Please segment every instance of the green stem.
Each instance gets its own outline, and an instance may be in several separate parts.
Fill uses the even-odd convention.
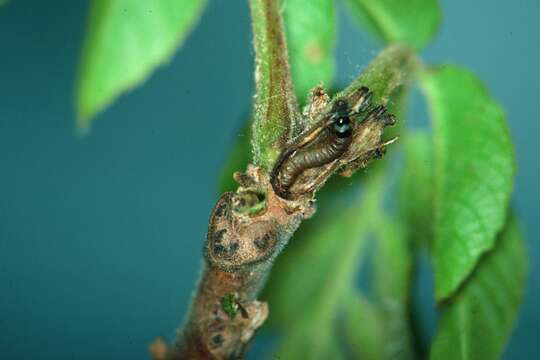
[[[250,0],[255,50],[255,73],[256,89],[253,130],[253,138],[252,145],[255,164],[270,169],[284,144],[288,141],[292,131],[300,120],[300,115],[295,93],[293,89],[284,30],[278,0]]]
[[[421,67],[421,63],[414,53],[407,47],[403,45],[397,44],[385,48],[350,85],[335,97],[346,97],[362,86],[367,86],[373,93],[373,103],[386,105],[391,97],[396,94],[398,90],[409,82],[416,74]]]

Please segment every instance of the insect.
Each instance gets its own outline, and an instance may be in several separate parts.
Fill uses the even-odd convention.
[[[353,100],[352,106],[346,99],[340,99],[335,102],[327,116],[314,127],[303,134],[291,145],[284,150],[279,157],[270,175],[270,181],[275,192],[281,197],[289,200],[293,198],[291,190],[297,179],[305,170],[322,166],[340,158],[347,150],[352,141],[352,136],[355,125],[354,116],[365,110],[371,97],[371,92],[365,87],[361,87],[349,100]]]

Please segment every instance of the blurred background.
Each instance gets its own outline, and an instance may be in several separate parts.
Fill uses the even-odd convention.
[[[75,132],[74,85],[88,7],[87,1],[35,1],[13,0],[0,9],[0,358],[5,359],[42,359],[147,358],[147,345],[157,335],[172,337],[187,308],[198,275],[208,215],[217,197],[216,183],[228,153],[250,108],[253,91],[253,55],[247,2],[211,0],[201,21],[168,66],[160,68],[145,84],[123,97],[97,118],[91,134],[81,139]],[[537,101],[540,57],[539,1],[531,0],[512,2],[497,0],[442,0],[444,22],[437,40],[422,54],[427,63],[451,62],[471,68],[486,84],[495,98],[505,107],[516,146],[519,169],[513,203],[523,221],[528,240],[530,271],[524,304],[514,335],[505,353],[505,359],[524,359],[540,353],[538,338],[540,330],[540,272],[535,263],[540,254],[538,213],[539,177]],[[337,49],[337,84],[347,84],[372,59],[381,46],[358,31],[342,10]],[[415,95],[411,115],[412,127],[428,124],[423,102]],[[265,350],[264,338],[255,344],[252,359]],[[417,306],[431,306],[425,300]]]

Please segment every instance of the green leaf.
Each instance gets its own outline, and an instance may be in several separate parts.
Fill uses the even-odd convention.
[[[83,49],[77,91],[78,128],[83,131],[88,131],[92,118],[107,107],[121,94],[136,87],[146,80],[157,67],[168,62],[176,49],[180,46],[199,17],[206,2],[205,0],[155,0],[147,1],[125,0],[92,0],[86,36]]]
[[[523,292],[526,269],[526,255],[521,232],[515,220],[511,219],[499,237],[497,246],[483,258],[471,276],[452,300],[442,308],[443,313],[431,352],[431,359],[438,360],[499,359],[511,332],[516,317]]]
[[[290,138],[292,131],[301,120],[297,102],[292,83],[287,50],[279,5],[279,1],[273,0],[250,0],[255,50],[255,73],[256,89],[254,113],[252,149],[255,164],[270,169],[278,156],[282,147]]]
[[[344,311],[345,331],[345,337],[346,345],[354,359],[371,360],[377,360],[384,359],[385,337],[382,317],[378,308],[359,293],[354,292],[347,298]]]
[[[379,235],[374,255],[374,290],[377,306],[380,310],[383,327],[384,348],[385,358],[390,359],[415,359],[413,348],[412,333],[410,327],[409,311],[412,278],[412,253],[403,228],[396,220],[383,219],[374,225],[374,230]]]
[[[373,230],[377,236],[377,241],[373,257],[372,302],[357,296],[351,296],[348,301],[347,312],[347,340],[356,359],[416,359],[413,347],[412,331],[410,327],[410,302],[412,278],[412,253],[403,229],[397,220],[391,221],[379,215],[373,225]]]
[[[409,132],[400,138],[400,144],[403,146],[405,158],[405,164],[400,176],[398,188],[398,206],[399,214],[405,225],[405,231],[410,242],[414,243],[420,246],[430,247],[433,236],[434,188],[433,177],[432,147],[430,134],[426,131],[417,131],[415,132]]]
[[[496,235],[504,225],[508,203],[512,191],[515,171],[513,147],[503,111],[499,105],[493,100],[479,80],[471,73],[455,66],[446,66],[438,70],[426,73],[421,84],[429,102],[434,125],[435,236],[433,249],[436,297],[439,300],[449,297],[471,273],[481,255],[493,247]]]
[[[333,0],[314,0],[310,1],[300,0],[283,0],[284,17],[293,81],[298,98],[304,103],[309,90],[322,83],[328,87],[332,79],[334,70],[334,58],[332,52],[335,43],[336,27],[336,20]]]
[[[437,32],[441,21],[442,15],[438,0],[347,0],[351,14],[369,31],[382,40],[387,43],[392,43],[397,42],[406,44],[417,50],[424,48],[433,38]]]
[[[335,216],[335,211],[317,213],[314,219],[305,224],[296,235],[294,241],[300,245],[294,249],[289,248],[278,258],[271,275],[271,279],[265,290],[271,310],[270,325],[280,327],[285,333],[284,339],[276,355],[281,359],[296,359],[300,356],[311,359],[319,359],[336,358],[337,339],[334,333],[336,326],[335,319],[345,308],[350,289],[354,288],[355,275],[361,263],[362,251],[371,223],[378,213],[384,186],[382,172],[370,174],[363,196],[354,204],[338,210],[339,216]]]

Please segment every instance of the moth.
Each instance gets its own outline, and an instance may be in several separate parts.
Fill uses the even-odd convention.
[[[285,199],[292,200],[297,195],[292,190],[300,175],[309,169],[317,168],[338,161],[350,147],[353,137],[353,133],[357,125],[354,118],[365,111],[369,106],[372,93],[367,87],[362,87],[348,98],[339,99],[335,101],[328,112],[311,128],[299,135],[297,139],[283,150],[270,173],[270,181],[275,193]],[[307,186],[304,192],[311,190],[313,186]]]

